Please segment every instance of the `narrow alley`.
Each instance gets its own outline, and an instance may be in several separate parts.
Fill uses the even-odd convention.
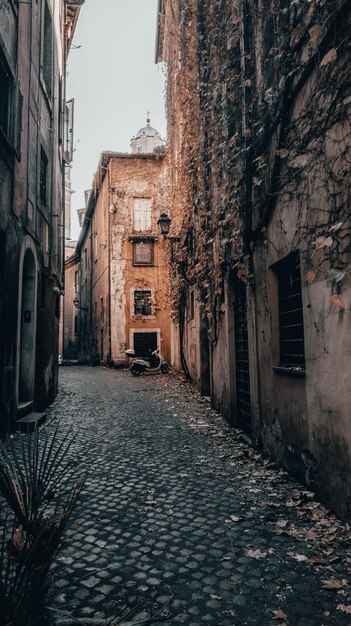
[[[180,375],[132,377],[129,371],[72,366],[60,368],[60,390],[57,400],[47,411],[47,425],[59,419],[64,427],[71,423],[77,432],[74,448],[76,476],[86,474],[87,480],[64,537],[63,549],[49,574],[53,595],[51,606],[57,624],[137,624],[146,623],[229,626],[284,626],[345,626],[351,624],[351,602],[349,585],[351,558],[349,529],[315,499],[313,494],[244,442],[238,430],[232,429]]]

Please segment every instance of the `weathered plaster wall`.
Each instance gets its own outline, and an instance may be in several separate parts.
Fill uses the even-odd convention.
[[[170,360],[169,284],[168,280],[169,270],[167,263],[170,241],[164,241],[158,232],[157,221],[161,213],[168,210],[166,199],[166,186],[163,157],[150,155],[128,157],[111,158],[109,169],[110,191],[109,205],[110,213],[111,253],[111,338],[112,362],[125,362],[125,350],[130,347],[131,331],[153,330],[160,329],[160,349],[166,360]],[[148,236],[154,239],[154,259],[153,266],[133,266],[133,244],[129,238],[133,236]],[[133,198],[151,198],[151,229],[144,231],[133,231]],[[152,290],[152,315],[146,317],[134,314],[132,307],[132,290]]]
[[[350,119],[351,87],[349,79],[350,49],[349,45],[350,3],[340,0],[301,3],[240,0],[165,2],[161,21],[159,59],[168,61],[169,181],[174,224],[181,238],[173,260],[172,307],[179,330],[188,340],[183,350],[187,367],[202,390],[207,369],[202,362],[208,359],[200,329],[206,322],[210,353],[210,386],[213,404],[236,421],[234,302],[237,296],[230,285],[232,272],[247,285],[247,311],[252,425],[254,438],[264,449],[312,484],[344,516],[350,511],[350,396],[346,391],[350,383],[350,335],[348,328],[350,305],[349,199],[350,195]],[[306,360],[306,375],[298,378],[274,372],[271,367],[277,364],[277,287],[272,276],[271,265],[296,249],[300,253]],[[188,314],[189,294],[195,285],[201,316],[196,331],[189,329]],[[197,351],[202,355],[198,367],[192,355],[196,333]]]

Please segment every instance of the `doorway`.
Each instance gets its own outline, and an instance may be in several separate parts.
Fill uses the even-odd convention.
[[[133,332],[133,339],[135,355],[136,357],[145,358],[149,358],[151,352],[157,349],[157,332]]]
[[[211,376],[210,353],[210,345],[208,335],[208,323],[207,318],[200,318],[200,365],[201,369],[200,380],[200,385],[201,395],[206,397],[210,397],[211,393]]]
[[[247,319],[247,306],[246,283],[236,278],[234,280],[234,325],[235,337],[234,341],[235,345],[235,376],[236,398],[236,410],[237,424],[244,432],[248,437],[252,437],[251,395],[250,390],[249,356],[248,330]]]
[[[25,253],[23,261],[22,280],[21,315],[20,320],[20,336],[19,387],[18,402],[19,406],[34,401],[35,368],[36,320],[36,304],[37,282],[36,264],[32,250],[28,248]]]

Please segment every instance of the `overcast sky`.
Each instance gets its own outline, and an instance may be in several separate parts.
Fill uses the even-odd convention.
[[[166,134],[164,102],[164,77],[161,66],[154,64],[155,50],[157,0],[86,0],[81,10],[68,63],[68,75],[67,98],[75,98],[74,139],[75,150],[72,172],[72,186],[75,191],[72,197],[72,238],[77,237],[79,231],[76,210],[84,206],[84,190],[89,189],[102,150],[130,152],[130,140],[146,122],[146,111],[151,111],[151,125],[157,128],[164,138]]]

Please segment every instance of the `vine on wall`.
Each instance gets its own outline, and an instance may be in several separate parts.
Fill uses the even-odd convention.
[[[224,283],[229,271],[233,269],[242,280],[247,280],[253,250],[263,242],[272,220],[286,237],[286,253],[293,249],[301,250],[307,267],[306,282],[310,283],[324,277],[331,281],[330,305],[336,308],[343,306],[340,290],[351,264],[349,232],[351,172],[351,80],[348,69],[351,58],[350,27],[350,4],[344,0],[295,0],[179,0],[165,2],[166,14],[163,46],[168,63],[167,103],[169,134],[168,162],[173,225],[182,240],[174,246],[172,273],[173,312],[177,318],[189,285],[196,284],[202,312],[208,319],[214,341],[218,313],[224,310]],[[291,222],[284,224],[288,214]]]

